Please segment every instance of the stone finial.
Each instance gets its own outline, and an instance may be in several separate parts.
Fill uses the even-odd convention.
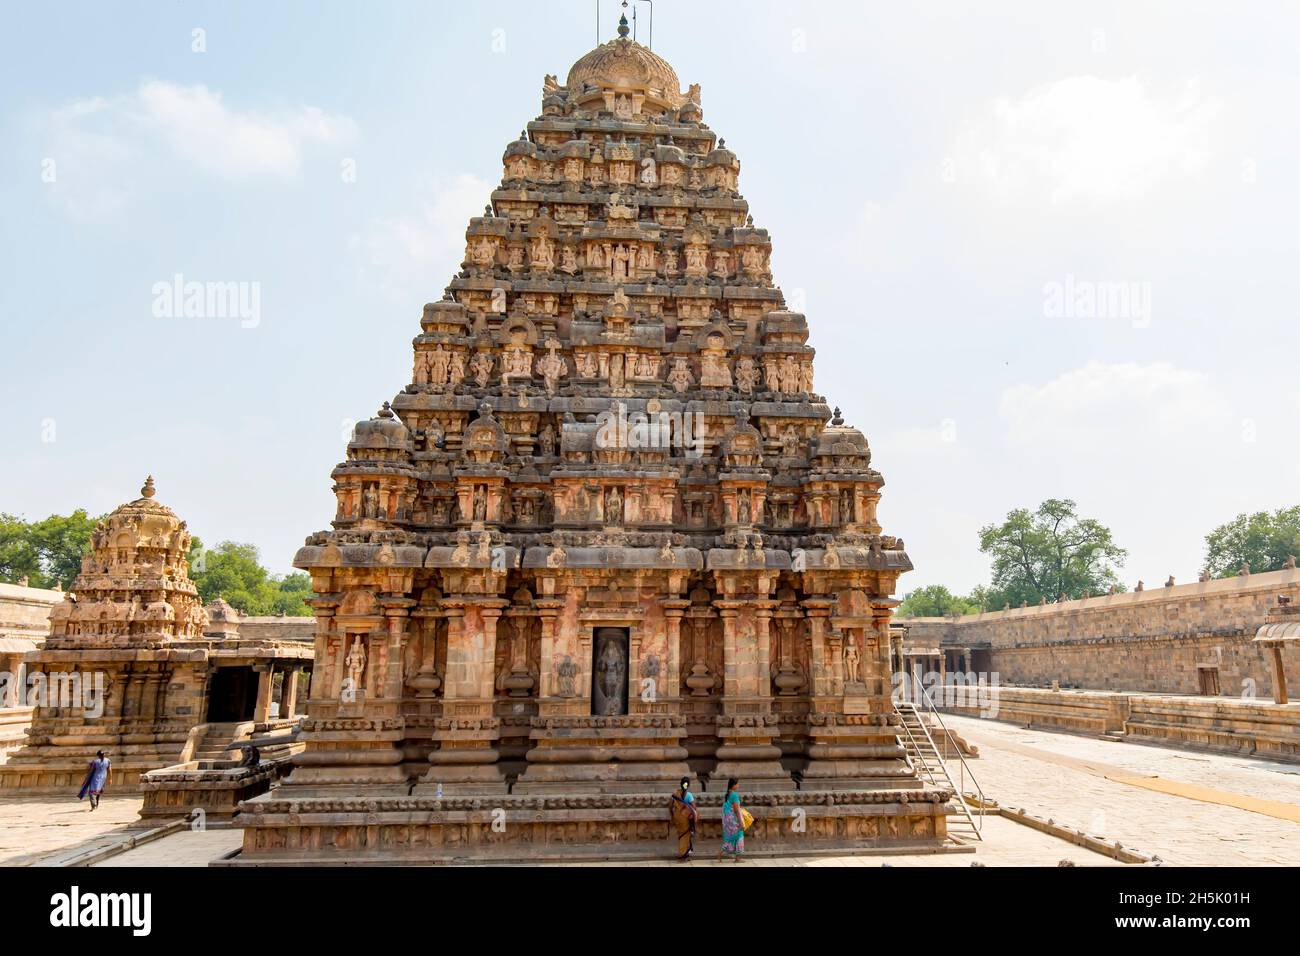
[[[1199,582],[1203,583],[1207,582],[1211,579],[1209,569],[1203,569],[1200,573],[1198,578]]]
[[[151,474],[146,479],[141,491],[142,497],[149,499],[153,498],[156,490],[154,480]]]
[[[835,427],[841,427],[844,425],[844,421],[840,407],[835,407],[831,424]]]
[[[16,582],[17,586],[21,587],[25,587],[29,586],[29,579],[27,575],[23,575],[18,578]]]
[[[377,417],[385,419],[393,419],[395,416],[391,408],[391,403],[386,401],[377,413]]]
[[[1284,563],[1283,568],[1289,570],[1297,568],[1297,559],[1295,555],[1289,555]]]
[[[1140,592],[1144,590],[1144,582],[1141,580],[1139,580],[1135,588],[1135,592]]]
[[[1027,600],[1022,600],[1020,607],[1023,608],[1027,608],[1028,604],[1027,605]]]
[[[1239,576],[1249,576],[1251,572],[1250,564],[1248,562],[1244,562],[1238,572]]]
[[[1047,602],[1045,596],[1041,596],[1040,599],[1039,606],[1046,606]]]
[[[1108,590],[1108,595],[1114,595],[1118,593],[1118,589],[1116,585],[1112,584]]]
[[[487,204],[484,208],[484,218],[493,218],[493,208],[491,204]]]
[[[1175,587],[1175,578],[1171,574],[1165,583],[1165,587]]]
[[[625,14],[620,17],[618,28],[618,34],[620,38],[626,39],[630,31],[630,27]]]

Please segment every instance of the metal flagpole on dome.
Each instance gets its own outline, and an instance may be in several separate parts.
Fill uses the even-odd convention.
[[[633,0],[638,3],[644,2],[648,4],[650,8],[649,40],[647,45],[648,49],[653,49],[653,30],[654,8],[653,0]],[[633,6],[633,39],[636,40],[637,10]],[[624,8],[628,5],[626,1],[623,4]]]

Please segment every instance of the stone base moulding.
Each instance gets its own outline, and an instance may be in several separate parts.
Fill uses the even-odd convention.
[[[670,854],[668,796],[659,794],[560,796],[409,797],[298,797],[284,801],[273,793],[242,804],[237,824],[244,829],[244,849],[229,865],[306,865],[491,862],[594,859],[607,854],[659,856]],[[938,789],[838,792],[752,793],[742,799],[757,821],[747,836],[750,846],[793,854],[833,849],[850,852],[888,848],[901,852],[936,852],[953,846],[947,835],[946,813],[951,794]],[[699,794],[700,841],[720,840],[721,794]]]

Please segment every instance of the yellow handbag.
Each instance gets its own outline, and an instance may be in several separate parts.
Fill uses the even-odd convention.
[[[740,818],[742,826],[742,830],[747,831],[754,825],[754,816],[746,809],[742,807],[740,809]]]

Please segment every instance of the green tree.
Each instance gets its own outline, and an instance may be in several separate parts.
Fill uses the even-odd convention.
[[[80,572],[83,555],[90,549],[91,536],[95,526],[102,518],[91,518],[84,509],[78,509],[68,516],[53,515],[30,526],[35,546],[41,557],[43,586],[50,587],[60,583],[66,588]]]
[[[899,616],[908,617],[938,617],[976,613],[982,608],[970,600],[952,594],[948,588],[942,585],[931,585],[926,587],[909,592],[899,606],[898,611]]]
[[[1093,519],[1078,517],[1076,502],[1066,499],[1047,499],[1033,512],[1023,509],[1012,511],[1001,525],[989,525],[980,530],[980,550],[992,558],[992,581],[987,593],[987,607],[992,610],[1056,600],[1060,596],[1070,599],[1082,597],[1084,592],[1101,593],[1112,586],[1120,587],[1115,566],[1123,563],[1128,553],[1115,543],[1110,530]]]
[[[53,515],[34,523],[12,515],[0,514],[0,579],[12,583],[26,577],[32,587],[52,588],[60,584],[67,588],[80,570],[82,555],[89,549],[91,534],[99,518],[90,517],[83,508],[67,516]]]
[[[1300,555],[1300,506],[1269,512],[1241,513],[1233,520],[1217,527],[1207,535],[1205,567],[1212,577],[1226,577],[1236,575],[1244,563],[1255,573],[1281,569],[1290,557]]]
[[[33,579],[40,575],[39,555],[34,545],[28,523],[20,517],[8,514],[0,513],[0,580],[9,583],[15,583],[23,577]]]
[[[209,550],[192,546],[190,554],[190,574],[205,604],[221,597],[243,614],[254,616],[285,614],[291,616],[308,616],[312,612],[303,599],[310,595],[310,581],[306,575],[294,574],[282,579],[271,575],[261,564],[258,550],[254,545],[226,541]]]

